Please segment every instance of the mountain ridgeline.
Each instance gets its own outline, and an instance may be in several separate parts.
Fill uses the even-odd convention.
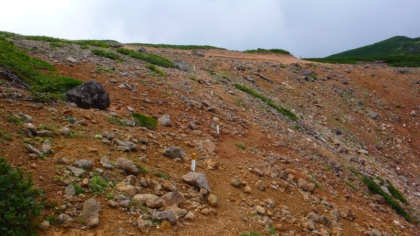
[[[362,47],[334,54],[324,58],[308,58],[307,60],[329,63],[348,64],[354,64],[362,62],[384,62],[391,66],[398,67],[420,67],[420,37],[416,38],[411,38],[404,36],[396,36],[386,40]]]

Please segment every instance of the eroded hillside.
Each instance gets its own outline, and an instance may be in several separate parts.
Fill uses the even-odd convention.
[[[121,54],[122,63],[92,54],[93,48],[70,44],[52,48],[48,42],[13,39],[15,45],[29,49],[29,54],[53,64],[60,74],[84,81],[95,80],[102,84],[110,96],[111,104],[107,110],[82,109],[61,101],[51,104],[43,104],[26,101],[27,91],[11,87],[4,74],[1,103],[2,155],[13,165],[32,172],[36,186],[44,189],[47,205],[42,215],[52,225],[37,233],[41,235],[136,235],[146,231],[151,235],[404,235],[418,235],[420,230],[416,223],[420,216],[419,166],[420,136],[418,124],[420,112],[420,69],[393,68],[382,64],[342,65],[314,63],[297,59],[289,55],[249,54],[224,50],[208,50],[194,53],[190,50],[144,48],[150,52],[174,61],[178,59],[188,64],[188,72],[172,68],[160,68],[167,76],[151,71],[145,62]],[[190,170],[192,152],[197,154],[197,172],[205,174],[209,186],[189,182],[185,176]],[[154,130],[136,126],[132,112],[153,116],[161,121]],[[387,199],[371,192],[363,181],[370,178],[402,208],[392,209]],[[52,145],[45,155],[38,156],[27,148],[29,144],[36,149],[42,149],[47,139]],[[87,216],[82,208],[93,198],[93,208],[100,208],[99,215]],[[164,150],[177,146],[185,155],[167,157]],[[286,116],[269,103],[297,115],[297,122]],[[409,203],[404,203],[390,189],[397,189]],[[137,172],[121,163],[122,159],[135,165]],[[125,149],[127,143],[134,144],[137,148]],[[267,102],[255,97],[255,93],[265,98]],[[220,127],[220,135],[215,131],[218,123]],[[248,94],[238,87],[247,88]],[[167,113],[169,120],[163,121]],[[125,47],[135,50],[139,47]]]

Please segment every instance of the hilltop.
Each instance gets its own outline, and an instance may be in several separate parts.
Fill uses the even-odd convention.
[[[29,37],[3,33],[4,38],[32,57],[30,65],[43,65],[28,68],[40,70],[35,77],[39,87],[31,86],[32,73],[20,78],[18,65],[1,61],[0,138],[1,155],[15,168],[19,167],[26,173],[31,171],[35,187],[46,191],[41,200],[46,204],[37,220],[44,229],[37,229],[38,235],[135,235],[144,232],[154,235],[419,235],[420,205],[419,166],[420,142],[419,123],[420,69],[391,67],[383,64],[368,63],[352,65],[327,64],[301,60],[288,54],[236,52],[218,48],[187,49],[180,47],[153,47],[149,45],[124,45],[111,41],[91,40],[75,41],[42,37]],[[98,81],[109,94],[110,106],[106,109],[83,109],[63,100],[63,92],[46,88],[43,75],[68,78],[70,88],[90,80]],[[198,154],[196,172],[205,175],[190,174],[192,153]],[[31,89],[17,85],[26,76]],[[218,135],[216,125],[221,129]]]
[[[404,36],[396,36],[373,44],[350,50],[328,56],[326,58],[354,57],[379,57],[392,56],[415,55],[420,55],[420,37],[416,38],[411,38]]]

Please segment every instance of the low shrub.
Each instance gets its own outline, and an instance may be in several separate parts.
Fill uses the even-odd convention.
[[[363,181],[367,186],[370,191],[374,194],[378,194],[382,196],[385,200],[388,205],[399,215],[409,222],[413,222],[411,217],[398,202],[393,199],[389,194],[382,190],[380,186],[371,178],[366,176],[365,175],[362,179],[362,183]]]
[[[145,61],[151,64],[169,68],[173,68],[175,64],[171,61],[163,57],[154,54],[137,52],[136,51],[124,48],[118,48],[117,51],[119,53],[130,56],[131,57],[140,60]]]
[[[103,57],[108,58],[112,60],[121,61],[123,61],[119,55],[108,50],[100,49],[92,49],[91,52],[96,55]]]
[[[399,200],[405,204],[409,205],[409,202],[407,200],[400,191],[393,186],[388,180],[387,183],[388,183],[387,188],[393,197]]]
[[[138,125],[142,127],[151,128],[155,128],[157,125],[157,120],[153,117],[147,116],[140,113],[133,112],[132,115],[134,119],[137,124]]]
[[[43,208],[43,204],[41,202],[42,191],[34,188],[32,181],[31,176],[23,173],[21,169],[14,169],[8,164],[4,158],[0,158],[0,218],[0,235],[35,235],[34,230],[36,222],[35,220]]]
[[[151,64],[149,64],[148,66],[147,64],[147,68],[156,73],[162,76],[166,76],[166,73],[160,69],[160,68],[155,65]]]
[[[291,53],[287,51],[282,49],[268,49],[258,48],[255,50],[256,49],[252,50],[245,50],[244,53],[251,53],[249,54],[258,53],[266,53],[283,54],[289,54]]]

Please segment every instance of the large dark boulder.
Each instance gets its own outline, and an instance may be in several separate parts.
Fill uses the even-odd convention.
[[[109,96],[107,92],[99,82],[91,80],[86,82],[71,90],[66,93],[66,97],[67,101],[75,103],[79,107],[86,109],[95,108],[103,110],[110,106],[110,100]]]

